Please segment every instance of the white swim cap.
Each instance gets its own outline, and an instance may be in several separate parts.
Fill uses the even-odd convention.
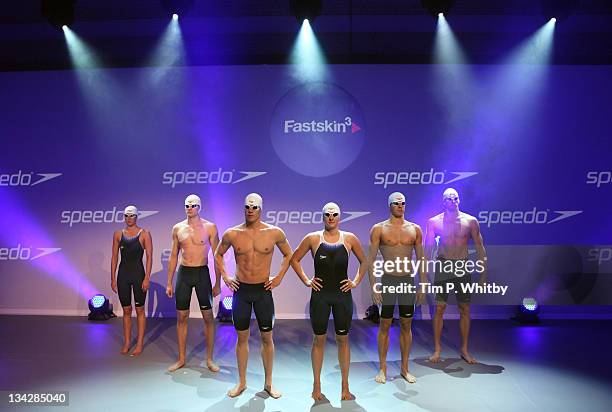
[[[192,195],[187,196],[185,200],[185,205],[197,205],[201,210],[201,201],[200,197],[194,194],[190,194]]]
[[[124,215],[138,215],[138,211],[136,207],[132,205],[128,206],[124,209]]]
[[[449,198],[454,195],[454,197],[459,197],[458,192],[453,188],[447,188],[443,193],[443,200],[445,200],[448,198]]]
[[[326,204],[325,204],[322,209],[323,214],[328,213],[336,213],[340,214],[340,208],[336,203],[330,202]]]
[[[390,194],[388,198],[388,205],[390,205],[394,202],[404,202],[405,204],[405,197],[402,193],[398,192],[393,192],[395,193]]]
[[[263,200],[261,196],[259,194],[255,193],[251,193],[245,197],[245,206],[258,206],[260,210],[261,209],[262,209],[263,204]]]

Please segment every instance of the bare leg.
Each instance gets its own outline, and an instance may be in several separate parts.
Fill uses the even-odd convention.
[[[129,350],[131,341],[131,321],[132,307],[130,306],[123,307],[123,319],[122,324],[123,322],[124,343],[120,352],[122,354],[127,354]]]
[[[248,341],[250,333],[249,329],[242,331],[237,331],[238,337],[236,347],[236,353],[239,375],[239,383],[227,393],[229,397],[235,397],[240,395],[246,388],[246,372],[249,352]]]
[[[136,356],[140,355],[143,349],[144,338],[146,323],[146,319],[144,306],[136,306],[137,322],[137,342],[136,346],[134,350],[131,354],[132,356]]]
[[[433,320],[434,344],[434,354],[428,359],[433,363],[437,363],[440,361],[441,347],[441,335],[443,324],[443,317],[446,306],[446,303],[437,303],[435,313]]]
[[[261,353],[265,374],[265,380],[264,389],[269,395],[275,399],[281,398],[282,393],[277,391],[272,385],[272,376],[274,357],[274,347],[272,331],[264,332],[260,331],[261,341],[262,344]]]
[[[314,335],[312,348],[311,353],[311,357],[313,373],[313,385],[312,398],[316,401],[322,400],[324,396],[321,391],[321,385],[320,378],[324,356],[324,353],[327,336],[326,333],[322,335]]]
[[[169,367],[168,370],[169,372],[173,372],[181,368],[185,365],[186,351],[186,341],[188,328],[189,310],[177,310],[177,330],[178,344],[179,354],[177,362]]]
[[[201,311],[204,321],[205,330],[204,328],[207,347],[207,356],[206,361],[207,367],[210,371],[214,372],[218,372],[220,369],[218,365],[213,362],[214,343],[215,333],[215,327],[213,313],[212,308],[207,310],[203,310]]]
[[[348,380],[350,361],[350,348],[349,344],[348,335],[336,335],[336,340],[338,348],[338,360],[340,365],[342,378],[341,389],[341,400],[349,400],[356,399],[354,395],[350,393],[349,388],[349,384]]]
[[[460,311],[460,328],[462,340],[461,351],[461,355],[464,360],[469,364],[473,364],[477,363],[476,359],[471,356],[468,351],[468,342],[470,326],[470,308],[469,303],[457,303]]]
[[[412,337],[411,326],[412,318],[400,318],[400,340],[401,362],[401,375],[404,379],[410,383],[416,383],[416,377],[409,373],[409,357],[412,341]]]
[[[381,318],[379,326],[377,339],[378,343],[378,349],[380,368],[379,373],[375,376],[375,381],[379,383],[386,383],[386,379],[387,367],[386,359],[388,351],[389,343],[389,331],[392,324],[393,319]]]

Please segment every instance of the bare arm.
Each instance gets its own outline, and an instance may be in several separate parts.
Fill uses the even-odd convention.
[[[371,228],[370,235],[370,239],[368,251],[368,271],[370,284],[373,289],[376,279],[374,275],[374,270],[373,266],[377,256],[379,248],[380,243],[380,239],[381,229],[379,225],[375,225]]]
[[[470,221],[470,232],[477,252],[478,258],[482,263],[484,269],[481,274],[480,281],[482,283],[486,282],[487,261],[486,250],[485,251],[483,240],[478,221],[474,219]]]
[[[423,235],[420,226],[416,225],[415,253],[418,264],[418,268],[420,277],[420,283],[426,283],[428,279],[427,274],[425,268],[425,255],[423,243]]]
[[[368,262],[365,255],[358,238],[353,234],[349,234],[348,239],[353,253],[358,260],[360,264],[357,274],[354,280],[346,279],[341,282],[342,285],[340,289],[341,291],[346,292],[351,289],[359,285],[364,275],[368,268]]]
[[[303,283],[307,286],[309,286],[309,278],[305,273],[300,263],[303,258],[306,254],[311,248],[311,240],[310,233],[303,238],[298,247],[294,252],[292,257],[290,261],[290,264],[294,271]]]
[[[211,247],[213,254],[213,259],[219,244],[219,239],[217,226],[214,223],[209,226],[209,236]],[[217,266],[215,261],[214,269],[216,281],[215,285],[220,285],[221,273],[216,270]]]
[[[270,290],[278,286],[282,280],[288,269],[293,252],[288,241],[287,241],[285,233],[279,228],[276,232],[276,245],[279,249],[283,255],[283,259],[278,273],[274,278],[270,278],[265,284],[264,286],[266,290]]]
[[[116,275],[118,263],[119,244],[120,240],[119,235],[120,231],[116,231],[113,235],[112,249],[111,268],[111,287],[114,292],[117,293],[116,280]]]
[[[179,249],[179,243],[177,234],[178,230],[178,227],[174,227],[172,231],[172,244],[171,253],[169,258],[167,288],[172,287],[172,283],[175,271],[177,266]]]
[[[144,231],[144,242],[146,257],[146,263],[145,278],[149,280],[151,275],[152,269],[152,260],[153,250],[152,237],[149,231]]]
[[[293,253],[293,251],[288,241],[284,232],[280,228],[277,240],[276,245],[283,255],[283,258],[277,277],[283,278],[288,270]]]
[[[214,267],[215,272],[218,276],[222,277],[227,286],[233,291],[237,290],[239,286],[239,282],[235,278],[231,278],[227,276],[226,270],[224,262],[224,255],[227,251],[231,245],[231,231],[229,230],[223,234],[221,241],[215,251],[214,259],[215,269]]]
[[[426,230],[424,244],[424,252],[426,259],[433,259],[433,255],[435,248],[435,231],[433,219],[429,219],[426,225]]]

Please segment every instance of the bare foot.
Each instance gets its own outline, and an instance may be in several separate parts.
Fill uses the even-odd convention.
[[[282,395],[282,393],[278,391],[271,385],[265,385],[264,387],[264,391],[268,393],[272,398],[277,399],[281,397]]]
[[[324,399],[324,396],[321,391],[320,385],[313,385],[312,398],[316,401],[320,401]]]
[[[179,360],[174,364],[167,368],[169,369],[166,369],[170,372],[174,372],[179,369],[183,367],[185,364],[185,362]]]
[[[141,345],[137,345],[130,355],[131,356],[137,356],[141,354],[143,350],[143,346]]]
[[[407,371],[405,371],[400,374],[402,378],[403,378],[409,383],[416,383],[417,380],[415,376],[411,374]]]
[[[129,347],[130,349],[129,345],[124,345],[120,351],[120,354],[125,355],[129,352]]]
[[[436,363],[440,362],[440,351],[435,351],[433,355],[429,357],[429,361],[432,363]]]
[[[341,394],[341,400],[354,400],[355,398],[355,396],[350,392],[348,388],[343,388]]]
[[[240,383],[226,393],[231,399],[240,395],[244,392],[246,388],[246,384],[240,384]]]
[[[467,351],[461,351],[461,358],[466,362],[469,364],[475,364],[477,363],[476,359],[471,356]]]
[[[212,372],[218,372],[220,371],[220,367],[211,360],[207,361],[207,368]]]
[[[386,373],[385,371],[381,369],[377,375],[375,377],[375,381],[378,383],[385,384],[386,382]]]

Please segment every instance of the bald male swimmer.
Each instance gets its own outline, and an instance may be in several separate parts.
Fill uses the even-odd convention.
[[[415,301],[421,304],[424,297],[420,290],[416,293],[390,293],[386,289],[382,289],[382,293],[376,291],[381,286],[401,286],[402,283],[414,285],[414,278],[413,267],[408,265],[409,271],[399,272],[395,270],[384,274],[379,278],[375,278],[373,265],[379,249],[384,261],[394,261],[405,258],[411,260],[414,252],[417,260],[422,266],[424,260],[423,237],[420,226],[405,219],[405,196],[399,192],[394,192],[388,197],[389,219],[376,224],[371,228],[368,260],[369,276],[374,304],[382,304],[380,324],[377,338],[380,369],[374,380],[379,383],[386,383],[387,373],[387,364],[386,359],[389,346],[389,331],[391,327],[396,303],[398,307],[400,322],[401,375],[408,383],[416,383],[416,377],[409,373],[409,355],[412,342],[411,324],[415,309]],[[420,272],[421,282],[427,282],[426,273],[421,268]],[[374,286],[379,283],[378,287]]]
[[[292,250],[283,231],[279,228],[261,221],[263,201],[259,194],[253,193],[246,196],[244,203],[244,222],[227,230],[223,235],[221,242],[215,252],[215,271],[222,276],[227,286],[234,291],[232,303],[232,315],[234,326],[237,331],[236,353],[239,375],[239,383],[227,393],[229,397],[236,397],[243,393],[247,386],[246,375],[249,349],[248,344],[251,314],[254,310],[260,332],[262,346],[261,353],[265,374],[264,391],[277,400],[282,394],[274,388],[272,382],[272,375],[274,355],[273,330],[274,320],[274,306],[272,290],[280,284],[289,266]],[[236,277],[231,277],[226,270],[223,257],[230,247],[233,248],[236,265]],[[284,256],[278,273],[275,277],[270,277],[270,270],[275,245]]]
[[[327,203],[323,208],[323,216],[324,230],[310,233],[306,235],[294,253],[290,265],[305,285],[312,289],[310,303],[310,317],[314,335],[311,353],[314,380],[313,385],[312,397],[316,402],[323,399],[320,377],[322,368],[330,312],[333,313],[335,334],[338,350],[338,359],[341,371],[341,400],[355,399],[349,388],[350,347],[348,337],[352,319],[353,307],[351,290],[360,283],[367,268],[367,261],[358,238],[352,233],[339,230],[341,210],[336,203]],[[310,279],[305,273],[300,262],[309,250],[314,260],[314,276]],[[355,255],[360,265],[354,280],[349,279],[347,274],[350,252]]]
[[[168,269],[168,277],[166,293],[169,298],[175,297],[177,314],[177,332],[179,351],[177,362],[168,368],[168,372],[173,372],[185,365],[186,353],[186,343],[190,305],[193,288],[195,290],[203,320],[207,347],[206,365],[211,372],[219,372],[219,366],[213,362],[215,328],[212,308],[213,297],[220,294],[220,274],[216,272],[216,281],[213,288],[208,267],[208,252],[210,248],[215,249],[219,242],[217,227],[214,223],[200,217],[202,201],[196,194],[190,194],[185,200],[185,211],[187,218],[175,225],[172,230],[172,246]],[[173,279],[180,253],[180,262],[175,289],[173,292]]]
[[[425,244],[428,258],[432,258],[436,237],[439,237],[438,252],[438,261],[443,264],[449,261],[455,266],[463,263],[468,259],[468,242],[471,238],[476,248],[478,259],[482,262],[484,269],[480,276],[479,283],[483,285],[486,281],[486,253],[478,222],[476,218],[459,210],[460,199],[456,189],[448,188],[443,193],[442,200],[444,211],[428,220],[426,228]],[[461,357],[469,364],[477,363],[476,359],[471,356],[468,350],[468,341],[470,326],[470,305],[471,297],[469,293],[462,290],[461,284],[470,282],[470,273],[460,276],[456,273],[449,273],[445,271],[438,270],[435,275],[434,284],[445,288],[448,283],[453,284],[460,313],[460,328],[462,341],[461,348]],[[440,342],[443,323],[443,316],[448,300],[448,292],[436,294],[436,308],[433,321],[434,343],[434,354],[428,359],[433,363],[440,362],[441,346]]]
[[[118,293],[123,312],[124,343],[120,353],[125,355],[129,351],[131,339],[132,292],[134,296],[134,302],[137,318],[137,343],[130,356],[137,356],[142,353],[146,320],[144,305],[147,291],[149,287],[152,267],[152,255],[153,249],[151,236],[149,231],[139,227],[137,223],[138,211],[135,206],[129,206],[124,209],[125,228],[114,232],[113,239],[111,265],[111,287],[114,292]],[[146,251],[146,271],[141,260]],[[115,278],[120,253],[121,258],[118,273]]]

